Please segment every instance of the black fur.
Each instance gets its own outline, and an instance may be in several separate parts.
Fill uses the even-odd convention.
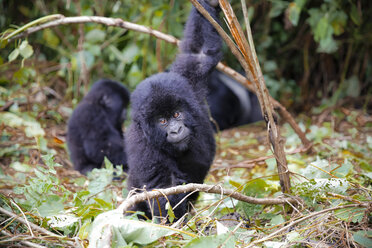
[[[132,94],[132,122],[126,133],[126,149],[128,156],[129,171],[128,176],[128,188],[145,188],[149,190],[156,188],[165,188],[186,183],[202,183],[207,174],[215,154],[215,147],[214,132],[209,119],[206,103],[207,85],[206,81],[210,73],[221,58],[221,40],[217,32],[211,25],[194,7],[185,27],[184,36],[179,53],[169,72],[160,73],[152,76],[140,83]],[[170,118],[178,111],[182,113],[184,126],[189,130],[188,138],[182,141],[182,146],[167,141],[167,133],[158,124],[159,117]],[[167,200],[160,197],[161,215],[156,200],[152,207],[145,202],[137,205],[133,210],[144,211],[147,217],[152,218],[151,208],[155,216],[166,216],[165,204]],[[179,218],[187,212],[187,201],[185,201],[174,210],[175,216]],[[186,194],[167,196],[173,208]],[[217,21],[218,11],[201,0],[202,4]],[[196,199],[196,194],[188,199]]]
[[[219,129],[222,130],[231,128],[263,120],[259,103],[257,96],[243,86],[232,78],[216,70],[214,70],[208,80],[208,95],[207,99],[213,119],[217,122]]]
[[[128,105],[130,96],[128,91],[124,86],[117,82],[104,79],[96,82],[88,93],[78,105],[71,116],[68,123],[67,139],[67,143],[71,159],[74,165],[74,168],[84,174],[93,169],[101,167],[105,156],[115,165],[122,165],[126,166],[126,159],[122,129],[122,125],[126,117],[126,109]]]

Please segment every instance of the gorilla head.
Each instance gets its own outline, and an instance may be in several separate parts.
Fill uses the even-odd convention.
[[[137,124],[142,131],[148,143],[157,148],[171,155],[175,155],[188,150],[190,146],[194,141],[198,126],[209,121],[208,114],[204,112],[205,108],[200,108],[200,104],[187,79],[173,72],[156,74],[142,82],[132,94],[132,121]]]

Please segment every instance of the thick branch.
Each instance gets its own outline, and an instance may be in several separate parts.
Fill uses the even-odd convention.
[[[181,185],[164,189],[155,189],[149,192],[145,191],[141,193],[133,195],[126,199],[119,207],[120,211],[126,212],[129,208],[141,202],[151,199],[160,197],[164,197],[164,195],[171,195],[184,193],[191,192],[202,192],[218,194],[225,195],[238,200],[241,201],[253,204],[270,205],[285,204],[289,202],[295,204],[301,200],[294,198],[257,198],[246,196],[240,193],[230,189],[225,189],[217,185],[212,185],[189,183],[191,184]]]

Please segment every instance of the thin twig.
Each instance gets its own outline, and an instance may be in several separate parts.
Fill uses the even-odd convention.
[[[225,189],[218,185],[211,185],[191,183],[190,184],[175,186],[170,188],[160,189],[155,189],[152,191],[146,191],[137,194],[133,194],[124,201],[118,208],[121,211],[126,212],[128,209],[136,204],[146,200],[161,197],[165,195],[169,196],[170,195],[179,194],[193,191],[198,192],[202,192],[219,194],[228,196],[241,201],[254,204],[271,205],[286,204],[287,201],[294,204],[300,200],[296,198],[256,198],[247,196],[240,193],[236,191],[229,189]]]
[[[30,232],[32,237],[34,237],[34,235],[31,228],[30,224],[26,217],[24,213],[18,205],[12,200],[11,199],[11,203],[15,206],[16,206],[16,207],[21,213],[25,221],[26,225],[28,228]]]

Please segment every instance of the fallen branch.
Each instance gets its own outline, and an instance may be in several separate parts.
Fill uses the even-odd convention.
[[[137,24],[125,21],[119,18],[112,18],[93,16],[66,17],[62,15],[51,15],[50,18],[43,17],[31,23],[39,24],[41,19],[46,20],[53,20],[37,26],[26,25],[6,36],[0,39],[9,42],[13,40],[21,38],[44,29],[55,27],[61,25],[87,23],[96,23],[108,26],[114,26],[151,35],[170,44],[179,45],[180,40],[171,35],[165,34],[161,32],[142,25]],[[306,148],[311,144],[307,139],[305,135],[298,126],[291,114],[278,102],[274,99],[270,97],[275,109],[277,109],[284,120],[288,122],[297,134]],[[256,89],[252,83],[253,79],[252,75],[247,75],[248,79],[231,68],[219,62],[217,69],[230,76],[256,94]],[[235,54],[240,54],[237,48]]]
[[[236,191],[229,189],[225,189],[218,185],[211,185],[191,183],[190,184],[175,186],[170,188],[162,189],[155,189],[151,191],[145,191],[141,193],[136,194],[129,197],[117,208],[124,213],[131,207],[141,202],[156,198],[161,197],[177,194],[185,193],[190,192],[202,192],[218,194],[225,195],[238,200],[241,201],[253,204],[268,205],[272,205],[285,204],[289,202],[293,204],[297,203],[302,200],[295,198],[258,198],[250,197],[242,194]]]

